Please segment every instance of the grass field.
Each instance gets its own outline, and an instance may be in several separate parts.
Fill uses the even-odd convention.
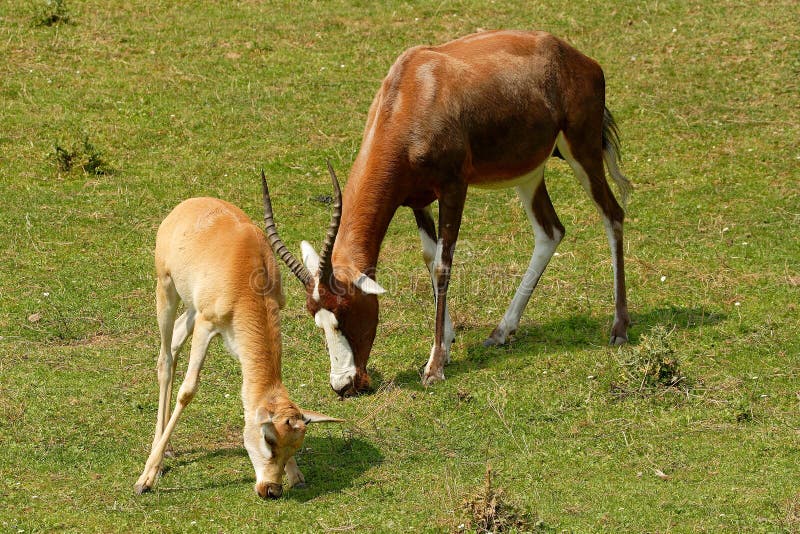
[[[0,531],[454,531],[479,528],[466,504],[485,498],[484,478],[488,464],[506,507],[505,525],[528,530],[589,532],[800,531],[800,18],[794,1],[498,2],[474,1],[167,2],[1,0],[0,13]],[[331,210],[319,197],[330,194],[324,161],[329,158],[344,179],[356,153],[370,101],[394,58],[409,45],[442,42],[482,28],[544,29],[561,36],[604,65],[608,102],[622,131],[624,171],[636,184],[626,221],[626,254],[632,327],[629,347],[605,346],[613,315],[611,268],[606,239],[595,210],[566,165],[555,159],[546,172],[551,198],[568,231],[509,347],[485,350],[480,343],[498,322],[528,262],[533,238],[513,190],[470,191],[449,295],[458,335],[446,382],[423,390],[418,373],[428,356],[433,334],[433,305],[411,211],[398,211],[383,247],[378,277],[391,291],[381,299],[381,322],[370,362],[376,392],[339,403],[326,382],[329,362],[320,333],[305,312],[301,286],[284,274],[288,304],[283,314],[284,380],[297,403],[348,420],[344,425],[313,427],[297,460],[309,485],[266,503],[253,493],[253,470],[241,443],[240,371],[218,342],[212,346],[199,390],[172,440],[177,454],[153,492],[136,498],[132,490],[149,451],[157,405],[155,366],[157,350],[152,252],[157,225],[173,206],[189,196],[212,195],[231,201],[260,221],[259,168],[267,171],[281,235],[296,253],[302,238],[319,245]],[[653,364],[666,369],[666,379],[652,374]]]

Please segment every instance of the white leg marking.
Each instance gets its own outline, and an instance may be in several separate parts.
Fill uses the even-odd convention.
[[[617,242],[614,225],[610,219],[601,213],[603,223],[611,253],[613,276],[614,274],[614,295],[617,296],[618,286],[618,265]]]
[[[571,167],[585,190],[594,203],[597,210],[603,222],[610,248],[614,281],[614,298],[617,305],[620,290],[619,279],[622,274],[619,270],[619,263],[622,258],[617,257],[618,242],[614,231],[622,229],[607,217],[600,205],[595,201],[588,175],[580,163],[575,159],[570,150],[568,141],[560,133],[557,143],[559,150]],[[604,153],[606,163],[614,179],[620,188],[624,202],[630,188],[630,182],[620,173],[616,163],[616,156],[612,149]],[[612,334],[611,343],[626,342],[626,338],[618,337]],[[618,313],[617,307],[615,304],[615,326],[621,319]]]
[[[424,372],[424,376],[430,376],[430,372],[433,359],[436,348],[435,341],[431,349],[429,359],[425,367]],[[442,350],[445,351],[446,363],[450,362],[449,350],[443,343]],[[442,368],[436,379],[444,380],[444,373]]]
[[[334,314],[326,309],[322,308],[315,314],[315,321],[318,327],[322,328],[324,331],[331,364],[330,383],[333,389],[338,392],[345,388],[353,381],[356,374],[353,351],[346,338],[338,328],[338,322]]]
[[[530,261],[522,280],[497,329],[493,334],[492,341],[497,344],[501,344],[505,342],[508,335],[515,331],[518,327],[521,316],[539,280],[563,236],[557,228],[553,228],[553,238],[550,237],[536,219],[532,205],[533,197],[543,178],[544,172],[544,164],[535,170],[531,180],[517,187],[517,193],[532,227],[535,239],[534,248]]]
[[[436,278],[436,274],[437,270],[441,264],[441,242],[437,244],[422,228],[418,228],[423,251],[423,257],[430,274],[431,281],[434,299],[434,310],[437,300],[436,287],[437,283]],[[445,302],[444,344],[444,348],[446,355],[446,363],[450,363],[450,348],[455,337],[454,329],[449,312],[449,305]],[[430,207],[426,207],[425,210],[430,216]]]
[[[434,300],[434,311],[438,306],[437,283],[437,277],[442,265],[442,259],[443,243],[440,238],[434,246],[432,238],[421,232],[421,236],[424,234],[423,245],[424,255],[426,250],[434,249],[433,261],[428,264],[432,284]],[[444,329],[442,341],[442,348],[445,354],[445,363],[450,363],[450,349],[455,337],[453,324],[449,312],[449,305],[445,301],[444,320]],[[431,351],[431,356],[426,367],[426,373],[430,364],[435,347],[435,343]]]
[[[588,175],[579,162],[573,156],[568,142],[561,132],[559,133],[556,144],[560,152],[572,169],[584,189],[592,200],[595,199],[591,193],[591,188]],[[599,211],[600,207],[595,203],[596,207]]]
[[[607,217],[601,213],[604,226],[606,232],[611,254],[613,277],[615,303],[619,292],[619,274],[618,242],[615,230],[619,230],[619,223],[614,223]],[[621,320],[618,313],[617,306],[615,306],[615,324]]]

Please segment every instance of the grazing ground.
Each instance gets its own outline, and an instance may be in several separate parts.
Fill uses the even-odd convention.
[[[800,185],[800,14],[794,1],[500,2],[224,2],[0,1],[0,12],[0,531],[452,531],[488,528],[552,531],[800,531]],[[632,327],[629,347],[605,346],[613,314],[610,258],[598,215],[565,164],[555,159],[546,172],[550,194],[568,233],[535,294],[511,345],[487,350],[480,344],[498,322],[528,262],[533,238],[513,190],[470,191],[451,289],[451,308],[458,332],[446,382],[423,390],[418,374],[433,339],[433,307],[412,214],[398,211],[383,247],[378,279],[391,291],[381,299],[381,322],[370,365],[376,392],[339,403],[327,384],[328,360],[321,335],[306,314],[300,285],[285,273],[284,380],[298,404],[347,419],[345,425],[313,427],[297,460],[309,484],[269,503],[256,498],[251,465],[242,446],[239,365],[215,342],[198,393],[173,437],[175,456],[153,492],[136,498],[132,489],[149,451],[156,411],[153,245],[157,225],[173,206],[189,196],[218,195],[261,219],[258,172],[263,166],[272,185],[276,218],[286,242],[298,253],[301,238],[320,244],[330,212],[325,160],[330,159],[344,180],[358,148],[369,102],[393,60],[409,45],[438,43],[484,28],[545,29],[563,37],[604,65],[608,102],[622,131],[624,171],[636,185],[626,220],[626,254]]]

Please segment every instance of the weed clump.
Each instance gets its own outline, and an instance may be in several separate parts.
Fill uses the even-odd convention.
[[[42,10],[35,18],[35,25],[49,27],[61,24],[69,24],[71,20],[66,4],[66,0],[47,0]]]
[[[463,504],[463,509],[467,516],[466,521],[457,527],[456,532],[470,531],[482,534],[512,532],[531,532],[543,530],[543,522],[532,519],[526,512],[521,512],[512,504],[508,502],[502,489],[492,487],[492,466],[487,465],[484,484],[478,494],[471,499],[466,499]]]
[[[689,387],[688,379],[682,372],[679,361],[669,339],[670,332],[663,326],[655,326],[648,334],[642,335],[639,345],[620,350],[621,358],[620,362],[621,372],[620,380],[611,384],[612,393],[621,398],[636,395],[652,394],[661,391],[687,391]]]
[[[82,143],[76,144],[70,149],[57,144],[55,145],[54,156],[58,170],[66,173],[70,172],[74,169],[80,169],[85,173],[95,175],[104,175],[113,174],[114,170],[112,166],[104,159],[102,153],[98,151],[94,145],[88,141],[88,136],[84,136]]]

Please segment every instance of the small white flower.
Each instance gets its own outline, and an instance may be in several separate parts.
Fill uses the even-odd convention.
[[[48,292],[44,292],[43,291],[42,296],[46,298],[50,296],[50,293]]]
[[[738,301],[737,301],[733,304],[738,307],[739,306],[742,304]]]
[[[662,275],[660,278],[661,283],[666,281],[666,276]]]

